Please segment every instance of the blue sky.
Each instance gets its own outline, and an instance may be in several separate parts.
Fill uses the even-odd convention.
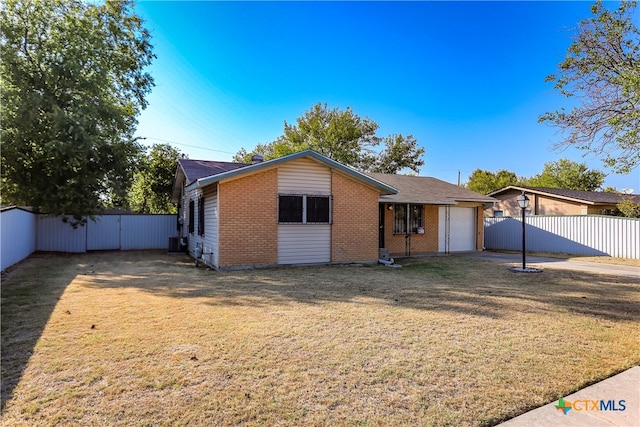
[[[506,169],[527,177],[542,171],[544,163],[565,157],[608,172],[599,160],[571,148],[558,153],[550,147],[559,140],[556,130],[536,121],[541,113],[570,105],[544,81],[565,55],[577,23],[590,15],[590,2],[152,2],[142,1],[135,6],[151,33],[157,59],[149,69],[157,83],[148,98],[149,106],[140,116],[137,135],[147,137],[146,144],[169,142],[191,158],[228,161],[242,147],[250,150],[258,143],[271,142],[282,134],[284,121],[292,123],[318,101],[342,109],[350,106],[356,114],[377,121],[379,137],[395,133],[412,134],[426,151],[421,174],[455,183],[460,169],[463,183],[476,167],[492,171]],[[640,190],[637,168],[631,175],[608,175],[605,185]]]

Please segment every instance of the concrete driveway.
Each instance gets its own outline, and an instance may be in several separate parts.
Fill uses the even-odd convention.
[[[552,269],[553,268],[611,275],[626,276],[640,279],[640,267],[629,266],[592,262],[545,257],[531,256],[527,255],[526,260],[527,267],[533,267],[543,269],[547,268]],[[468,252],[457,254],[455,256],[461,256],[485,259],[495,261],[510,266],[521,266],[522,258],[521,254],[502,253],[498,252],[485,251],[483,252]]]

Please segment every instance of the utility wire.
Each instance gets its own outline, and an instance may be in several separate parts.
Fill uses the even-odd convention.
[[[203,147],[191,145],[163,139],[151,137],[145,137],[139,139],[146,139],[168,143],[187,147],[205,150],[224,153],[229,154],[236,154],[236,153],[220,150]]]

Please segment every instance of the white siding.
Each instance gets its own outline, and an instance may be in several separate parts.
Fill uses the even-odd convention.
[[[185,194],[183,208],[185,213],[185,217],[183,230],[183,234],[188,236],[188,251],[191,256],[195,255],[196,246],[202,245],[203,241],[203,236],[198,236],[198,204],[199,198],[202,193],[202,189],[197,189]],[[194,212],[193,219],[194,221],[193,232],[189,234],[189,203],[192,199],[194,202]]]
[[[278,226],[278,264],[293,264],[326,263],[330,262],[331,254],[331,226],[327,224],[283,224]],[[278,193],[283,194],[291,193],[296,194],[314,194],[331,195],[331,172],[329,168],[310,159],[299,159],[282,165],[278,169]]]
[[[476,208],[450,207],[446,206],[439,208],[439,229],[438,233],[439,239],[439,243],[438,248],[439,252],[451,252],[470,251],[475,250],[476,220]],[[447,216],[447,209],[449,213]]]
[[[297,159],[299,160],[289,162],[283,165],[278,168],[278,193],[317,194],[331,195],[331,174],[329,168],[309,159]]]
[[[330,225],[280,225],[278,228],[278,264],[297,264],[320,263],[326,263],[330,262]]]
[[[205,233],[202,240],[204,249],[204,255],[203,259],[207,265],[218,268],[219,264],[219,240],[218,217],[218,198],[217,183],[208,187],[204,190],[205,210]]]

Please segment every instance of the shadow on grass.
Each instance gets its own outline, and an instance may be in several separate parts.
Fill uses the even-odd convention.
[[[3,272],[1,292],[1,393],[0,413],[4,413],[6,403],[10,400],[39,339],[47,323],[61,296],[71,281],[66,271],[76,255],[46,254],[35,254],[25,261],[18,264]]]
[[[171,256],[157,252],[101,252],[78,255],[35,255],[12,271],[2,281],[2,412],[18,383],[56,305],[70,283],[79,278],[75,285],[101,297],[98,290],[109,288],[132,288],[155,296],[198,299],[200,303],[216,306],[267,306],[296,304],[319,305],[333,303],[379,306],[384,305],[498,319],[529,311],[545,317],[561,311],[613,321],[640,321],[640,280],[626,277],[595,275],[582,272],[555,270],[533,275],[518,275],[492,261],[451,257],[438,257],[404,260],[404,268],[327,266],[220,272],[195,267],[193,261],[183,256]]]

